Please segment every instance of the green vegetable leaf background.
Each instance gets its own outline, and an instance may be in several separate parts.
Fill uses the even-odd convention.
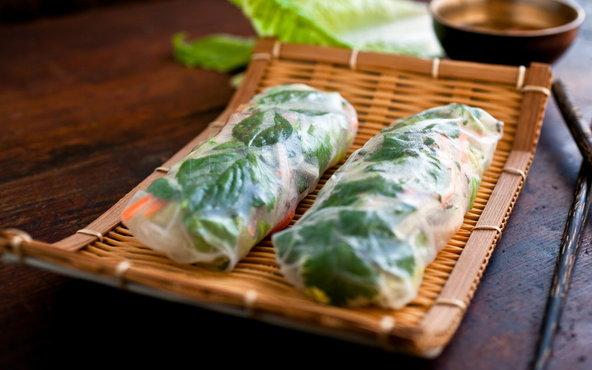
[[[221,34],[217,35],[208,36],[192,42],[186,42],[186,33],[179,33],[174,35],[172,41],[174,49],[174,55],[176,60],[185,65],[191,67],[199,67],[216,70],[222,72],[228,72],[243,66],[247,64],[250,59],[252,48],[254,44],[254,39]]]
[[[360,50],[413,55],[421,57],[436,57],[442,55],[442,51],[431,27],[431,21],[425,4],[418,3],[408,0],[255,0],[229,0],[242,10],[260,37],[270,36],[275,37],[284,42],[289,42],[340,47]],[[248,63],[254,40],[221,35],[210,36],[188,43],[184,39],[184,34],[176,34],[173,39],[176,59],[187,66],[195,66],[227,72],[245,65]]]

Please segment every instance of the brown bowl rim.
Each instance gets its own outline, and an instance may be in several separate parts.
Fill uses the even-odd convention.
[[[576,11],[577,15],[571,22],[556,27],[546,28],[538,30],[503,31],[497,30],[485,30],[482,28],[477,29],[470,26],[463,26],[447,20],[447,19],[439,15],[436,10],[437,6],[450,0],[432,0],[428,6],[429,12],[433,19],[442,24],[451,28],[467,32],[485,35],[517,37],[532,37],[552,35],[558,34],[578,28],[583,22],[585,18],[585,13],[582,7],[574,1],[549,0],[566,6]]]

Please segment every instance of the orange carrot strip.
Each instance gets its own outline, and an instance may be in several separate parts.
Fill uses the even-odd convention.
[[[247,230],[250,236],[251,235],[253,237],[255,236],[256,230],[255,224],[251,224],[248,228]]]
[[[122,213],[122,218],[126,221],[127,221],[134,217],[147,202],[154,198],[152,195],[147,195],[139,199],[131,205],[126,208]]]
[[[287,215],[281,222],[277,224],[273,230],[270,232],[273,233],[277,232],[287,227],[295,215],[296,205],[292,206],[294,207],[291,207]]]
[[[164,206],[167,202],[165,201],[154,198],[154,201],[150,206],[144,213],[144,217],[148,218]]]

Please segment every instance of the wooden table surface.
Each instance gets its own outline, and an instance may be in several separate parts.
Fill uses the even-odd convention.
[[[184,68],[171,59],[170,36],[181,29],[196,37],[216,32],[250,35],[254,32],[239,11],[224,1],[176,1],[123,4],[60,17],[0,26],[0,228],[15,227],[28,231],[34,238],[52,243],[87,225],[219,115],[233,93],[225,74]],[[379,366],[448,369],[526,369],[531,359],[581,158],[553,103],[549,104],[538,149],[527,182],[466,316],[453,340],[438,359],[426,361],[187,306],[150,298],[24,266],[0,264],[0,368],[40,368],[82,364],[109,366],[126,363],[141,365],[165,360],[171,364],[191,363],[198,367],[209,358],[220,364],[323,364],[347,364],[359,359]],[[549,369],[592,369],[592,288],[588,275],[592,265],[591,234],[587,226]],[[587,20],[574,46],[554,67],[554,73],[565,81],[588,120],[592,112],[592,20]],[[592,4],[581,1],[591,15]]]

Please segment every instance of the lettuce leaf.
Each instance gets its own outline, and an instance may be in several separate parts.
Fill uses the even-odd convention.
[[[172,41],[174,48],[174,55],[177,60],[184,65],[190,67],[199,67],[216,70],[222,72],[228,72],[248,64],[255,40],[252,38],[245,38],[229,35],[222,34],[207,36],[191,42],[186,42],[186,33],[178,33],[173,36]]]
[[[229,0],[239,6],[252,23],[259,36],[271,36],[279,38],[281,41],[352,48],[370,51],[410,54],[422,57],[442,56],[442,51],[431,27],[430,18],[425,5],[405,0],[284,0]]]
[[[345,48],[412,55],[420,57],[437,57],[443,55],[442,50],[432,30],[430,17],[425,4],[418,3],[407,0],[228,0],[240,8],[250,20],[258,35],[275,37],[284,42],[331,46]],[[186,41],[184,32],[173,36],[173,42],[175,58],[186,66],[212,69],[222,72],[228,72],[248,64],[255,39],[220,34],[209,36],[190,42]]]

